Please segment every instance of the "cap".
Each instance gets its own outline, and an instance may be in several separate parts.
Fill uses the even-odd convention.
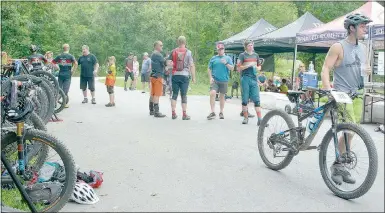
[[[220,42],[218,44],[217,42],[216,48],[219,49],[225,49],[224,43]]]

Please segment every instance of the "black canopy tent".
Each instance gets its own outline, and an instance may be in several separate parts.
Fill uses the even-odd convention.
[[[245,39],[249,39],[251,37],[257,37],[265,34],[275,30],[277,29],[276,27],[272,25],[262,18],[259,20],[254,24],[243,31],[230,37],[230,38],[223,40],[226,49],[229,50],[243,50],[243,43]]]
[[[296,45],[296,33],[321,26],[323,23],[318,19],[308,12],[307,12],[299,18],[293,22],[283,27],[269,33],[265,34],[261,36],[256,36],[249,38],[254,41],[254,45],[257,52],[276,53],[294,52],[294,58],[296,58],[296,51],[304,52],[313,53],[315,59],[315,53],[326,53],[329,48],[317,46],[302,46],[295,51]],[[295,69],[295,60],[293,60],[293,70]],[[292,73],[291,81],[294,81],[293,71]]]

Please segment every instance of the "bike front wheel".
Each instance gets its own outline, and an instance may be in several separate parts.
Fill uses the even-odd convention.
[[[319,154],[319,161],[320,171],[323,179],[328,188],[336,195],[344,199],[354,199],[362,196],[370,190],[376,178],[378,166],[378,160],[377,151],[373,140],[369,134],[361,127],[352,123],[339,123],[336,128],[338,140],[342,142],[338,146],[340,150],[345,150],[344,152],[339,151],[340,155],[342,158],[338,164],[335,164],[336,158],[336,154],[332,129],[329,130],[323,138]],[[350,150],[346,151],[345,145],[342,145],[345,140],[350,140]],[[331,142],[332,146],[329,146]],[[338,166],[336,171],[336,165]],[[329,147],[332,149],[328,150]]]

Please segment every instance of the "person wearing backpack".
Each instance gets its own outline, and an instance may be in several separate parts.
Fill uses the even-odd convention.
[[[195,67],[193,61],[192,52],[186,48],[186,38],[183,36],[178,36],[177,43],[179,47],[173,50],[168,59],[173,62],[172,77],[172,98],[171,102],[172,112],[172,119],[176,119],[177,115],[175,111],[177,99],[179,91],[180,91],[183,114],[182,119],[185,120],[190,120],[190,116],[188,116],[186,112],[187,110],[187,91],[188,93],[190,75],[194,84],[195,82]]]

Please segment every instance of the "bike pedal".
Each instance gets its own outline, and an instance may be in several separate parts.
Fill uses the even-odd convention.
[[[318,147],[316,146],[310,146],[305,150],[309,150],[318,149]]]

